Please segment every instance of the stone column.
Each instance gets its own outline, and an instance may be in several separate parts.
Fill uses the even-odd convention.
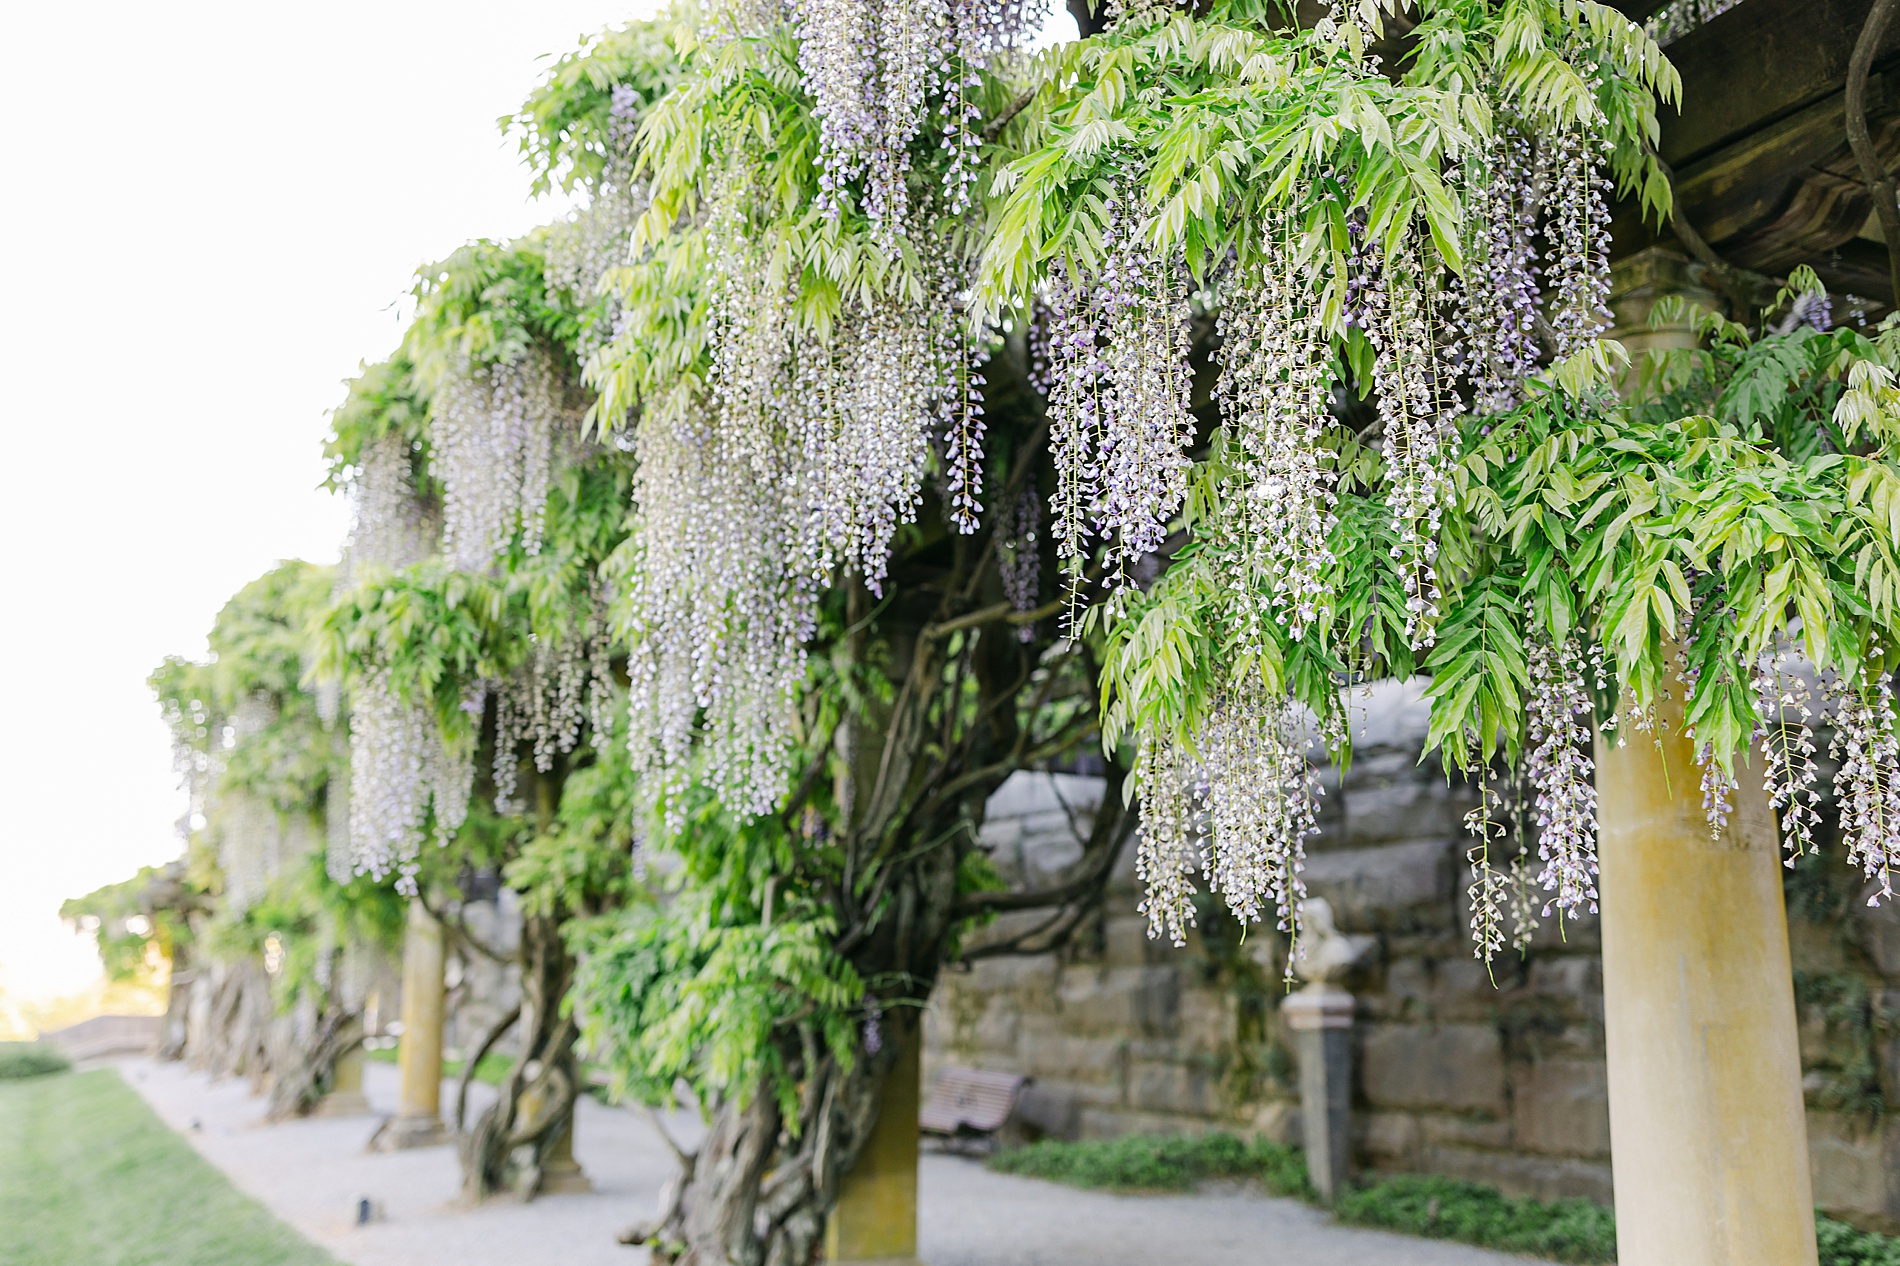
[[[830,1266],[922,1266],[916,1255],[917,1192],[919,1141],[921,1030],[916,1022],[900,1023],[886,1016],[885,1039],[900,1044],[884,1083],[878,1119],[855,1165],[840,1183],[838,1200],[826,1227],[824,1259]]]
[[[332,1087],[317,1104],[314,1114],[322,1116],[347,1116],[367,1114],[371,1109],[363,1091],[364,1065],[364,1049],[359,1045],[337,1058],[334,1068]]]
[[[397,1116],[384,1123],[371,1144],[380,1150],[396,1150],[433,1145],[447,1141],[450,1135],[439,1116],[445,998],[445,949],[443,929],[419,901],[411,901],[405,936],[401,1008],[403,1030],[399,1045],[400,1096]]]
[[[1330,1203],[1346,1185],[1351,1167],[1351,1063],[1350,1044],[1354,1010],[1354,997],[1341,987],[1321,981],[1312,983],[1288,996],[1281,1004],[1282,1017],[1293,1033],[1299,1068],[1303,1138],[1310,1179],[1322,1200]]]
[[[1721,837],[1711,837],[1679,698],[1658,702],[1656,731],[1596,743],[1600,803],[1601,924],[1611,1129],[1620,1264],[1627,1266],[1809,1266],[1817,1260],[1796,1020],[1777,834],[1758,770],[1740,766],[1734,813]],[[1669,292],[1707,301],[1685,260],[1651,249],[1618,268],[1620,336],[1631,346],[1686,346],[1694,336],[1686,327],[1651,332],[1643,323],[1656,297]]]

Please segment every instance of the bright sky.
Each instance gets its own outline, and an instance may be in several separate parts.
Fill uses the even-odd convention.
[[[510,238],[566,209],[526,200],[526,176],[495,124],[537,82],[540,56],[570,50],[584,34],[658,10],[658,0],[339,0],[322,6],[66,1],[0,9],[0,116],[9,119],[0,234],[14,249],[0,284],[0,435],[0,538],[9,550],[0,642],[6,674],[0,765],[14,798],[0,830],[0,994],[18,1002],[72,994],[98,975],[96,953],[57,920],[60,902],[180,854],[174,823],[185,807],[147,675],[167,653],[202,656],[211,619],[234,590],[285,557],[333,561],[347,522],[344,504],[319,490],[325,418],[360,361],[385,356],[399,339],[412,270],[475,236]],[[1073,38],[1073,23],[1058,5],[1042,39]]]
[[[165,731],[143,679],[167,652],[202,656],[211,619],[231,592],[284,557],[333,561],[347,520],[343,503],[320,491],[320,444],[344,377],[394,348],[411,271],[474,236],[513,237],[563,209],[526,201],[526,177],[495,125],[536,82],[539,55],[570,50],[583,34],[653,11],[655,0],[338,0],[321,6],[64,2],[0,6],[0,117],[8,119],[0,234],[13,250],[1,282],[0,535],[8,551],[0,633],[6,677],[0,766],[13,797],[0,832],[0,992],[19,1000],[70,994],[98,974],[96,955],[57,921],[59,902],[179,854],[174,822],[182,810]]]

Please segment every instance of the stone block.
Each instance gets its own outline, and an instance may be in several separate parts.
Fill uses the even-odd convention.
[[[1012,1052],[1016,1049],[1021,1013],[1012,999],[1000,996],[991,996],[970,1036],[971,1043],[979,1050],[998,1052]]]
[[[1400,1161],[1412,1156],[1420,1145],[1421,1133],[1417,1116],[1409,1113],[1373,1111],[1360,1114],[1358,1146],[1367,1155],[1381,1161]]]
[[[1167,941],[1149,936],[1149,922],[1146,916],[1130,912],[1112,911],[1103,920],[1103,961],[1110,966],[1144,966],[1152,964],[1168,965],[1176,951]]]
[[[977,960],[968,973],[948,976],[947,980],[954,981],[961,987],[974,989],[987,993],[1006,990],[1017,992],[1027,1001],[1053,998],[1060,967],[1054,954],[1024,956],[1004,955]]]
[[[1028,1074],[1077,1081],[1120,1083],[1124,1060],[1122,1041],[1113,1037],[1093,1037],[1077,1035],[1058,1029],[1045,1017],[1024,1016],[1019,1024],[1018,1053],[1022,1071]]]
[[[1601,959],[1593,954],[1537,954],[1531,959],[1527,988],[1538,994],[1561,999],[1580,1014],[1600,1022],[1603,1014],[1603,991]]]
[[[1877,1043],[1875,1053],[1878,1082],[1884,1102],[1889,1105],[1900,1105],[1900,1036],[1890,1036]],[[1900,1015],[1900,991],[1883,991],[1880,1005],[1885,1015]]]
[[[1084,1108],[1080,1115],[1079,1137],[1086,1139],[1111,1139],[1133,1134],[1146,1135],[1201,1134],[1212,1128],[1226,1128],[1223,1124],[1198,1118],[1111,1108]]]
[[[1476,802],[1476,792],[1460,784],[1446,785],[1441,774],[1426,767],[1399,767],[1383,772],[1378,766],[1396,763],[1397,757],[1370,761],[1362,780],[1356,763],[1341,796],[1345,807],[1345,839],[1350,846],[1363,847],[1386,842],[1433,837],[1449,841],[1463,837],[1463,816]]]
[[[1235,997],[1228,990],[1189,984],[1179,990],[1177,1016],[1173,1031],[1173,1043],[1184,1055],[1215,1055],[1230,1046],[1235,1036]]]
[[[1502,1115],[1505,1109],[1505,1086],[1501,1039],[1495,1027],[1466,1024],[1429,1025],[1395,1024],[1370,1026],[1364,1031],[1362,1051],[1362,1083],[1366,1099],[1377,1107],[1489,1112]]]
[[[1031,1137],[1076,1138],[1079,1129],[1082,1099],[1075,1088],[1051,1082],[1032,1081],[1021,1090],[1012,1114],[1012,1121],[1025,1128]]]
[[[1891,978],[1900,977],[1900,906],[1893,902],[1884,902],[1879,907],[1869,907],[1857,902],[1854,917],[1860,925],[1861,939],[1882,975]]]
[[[1865,1122],[1839,1113],[1811,1111],[1807,1114],[1810,1168],[1815,1204],[1833,1215],[1847,1217],[1859,1224],[1892,1223],[1900,1212],[1900,1195],[1887,1162],[1892,1145],[1893,1125],[1885,1123],[1878,1129],[1868,1129]]]
[[[1213,1114],[1219,1110],[1217,1090],[1207,1069],[1177,1062],[1131,1061],[1128,1074],[1129,1106],[1138,1110],[1201,1116]]]
[[[1441,1146],[1467,1147],[1502,1150],[1511,1147],[1512,1128],[1509,1122],[1446,1114],[1423,1114],[1418,1117],[1421,1141],[1426,1148]]]
[[[1383,680],[1350,692],[1344,700],[1355,752],[1369,755],[1383,751],[1398,751],[1415,759],[1429,728],[1430,706],[1423,694],[1429,679],[1416,677],[1405,681]]]
[[[1298,1104],[1292,1101],[1275,1099],[1259,1104],[1254,1111],[1252,1125],[1254,1132],[1271,1142],[1285,1146],[1298,1144],[1302,1136],[1301,1112]]]
[[[1452,850],[1448,839],[1414,839],[1407,843],[1315,853],[1308,860],[1304,876],[1310,892],[1330,900],[1339,929],[1349,931],[1377,928],[1390,921],[1390,915],[1416,906],[1448,905],[1452,884]]]
[[[1178,1009],[1178,971],[1172,966],[1089,968],[1064,971],[1058,989],[1059,1009],[1065,1026],[1074,1032],[1131,1036],[1142,1033],[1162,1034],[1171,1031]]]
[[[1018,771],[1007,778],[990,797],[986,806],[985,823],[1054,812],[1063,812],[1065,804],[1071,809],[1091,809],[1099,804],[1106,784],[1102,777],[1055,773]]]
[[[1442,1146],[1423,1149],[1417,1166],[1426,1172],[1493,1185],[1507,1194],[1549,1200],[1580,1197],[1606,1204],[1613,1204],[1613,1187],[1609,1163],[1574,1159],[1546,1157],[1509,1152]]]

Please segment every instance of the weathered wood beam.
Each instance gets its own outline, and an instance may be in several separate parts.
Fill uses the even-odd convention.
[[[1891,303],[1885,249],[1862,234],[1872,205],[1847,143],[1843,90],[1853,46],[1873,0],[1748,0],[1681,38],[1667,50],[1684,78],[1683,111],[1664,114],[1659,151],[1677,172],[1678,209],[1728,262],[1780,277],[1803,262],[1815,268],[1830,287]],[[1900,32],[1881,45],[1868,101],[1876,142],[1890,165],[1900,165]],[[1672,237],[1668,230],[1643,224],[1633,204],[1617,207],[1614,253],[1620,258]]]

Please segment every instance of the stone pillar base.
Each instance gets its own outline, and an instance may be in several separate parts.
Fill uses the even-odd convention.
[[[594,1185],[578,1163],[570,1156],[552,1161],[544,1168],[540,1190],[541,1194],[584,1194],[594,1191]]]
[[[368,1115],[372,1110],[366,1096],[359,1090],[342,1090],[329,1092],[319,1100],[312,1112],[313,1117],[342,1117]]]
[[[368,1148],[373,1151],[389,1152],[437,1146],[453,1141],[453,1134],[439,1118],[397,1116],[386,1119],[371,1138]]]

